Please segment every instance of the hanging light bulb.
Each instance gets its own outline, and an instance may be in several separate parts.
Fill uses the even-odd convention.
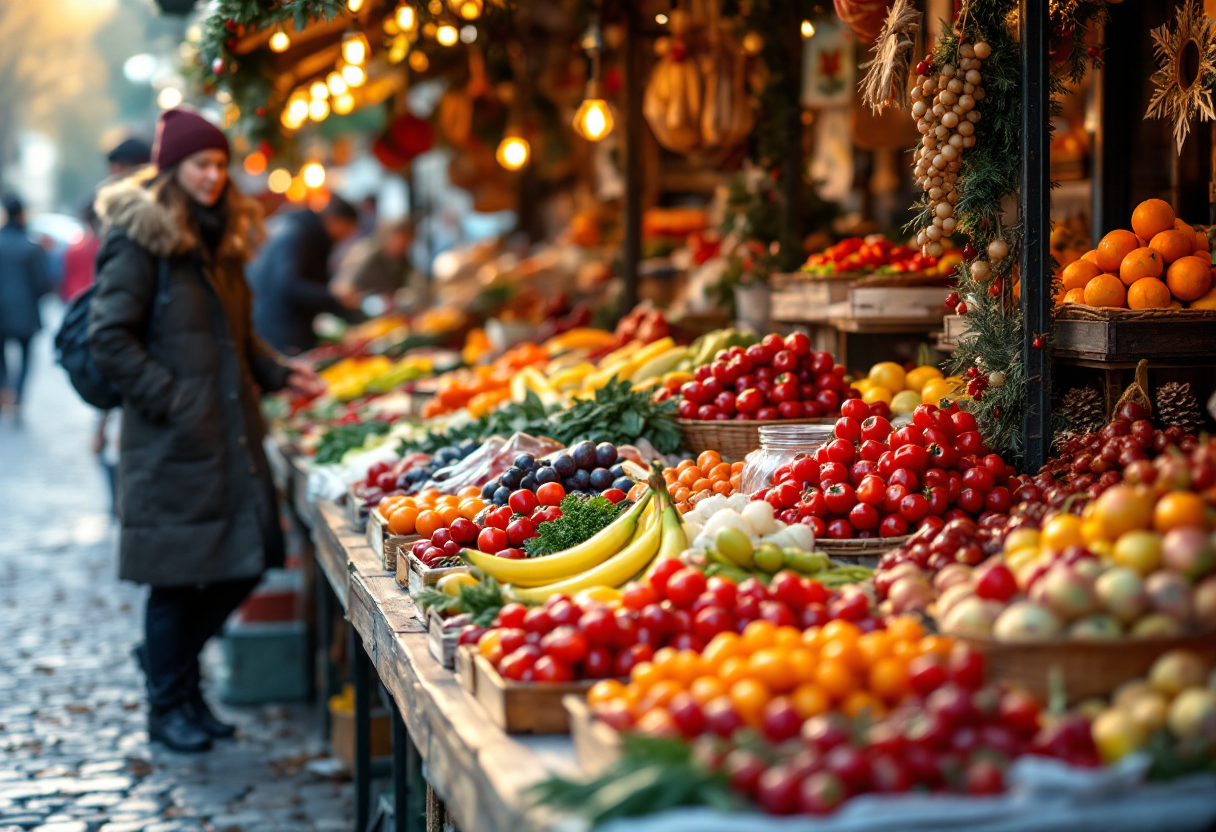
[[[339,115],[346,115],[350,113],[354,110],[355,101],[353,96],[349,93],[343,93],[335,97],[332,104],[333,112]]]
[[[610,106],[605,99],[603,85],[601,81],[593,80],[587,84],[585,97],[574,117],[573,127],[579,135],[590,141],[600,141],[611,133],[615,125],[615,120]]]
[[[408,61],[410,68],[416,72],[420,73],[425,72],[429,69],[429,59],[424,52],[418,50],[414,50],[409,53]]]
[[[318,80],[310,86],[310,95],[313,100],[323,100],[329,97],[330,91],[326,82]]]
[[[403,31],[411,31],[415,29],[417,25],[417,16],[415,8],[407,3],[403,3],[397,7],[395,14],[396,25]]]
[[[364,5],[364,0],[347,0],[346,4],[350,13],[356,14],[361,10]]]
[[[341,73],[335,70],[329,73],[326,79],[326,84],[328,88],[329,92],[332,96],[340,96],[348,91],[348,85]]]
[[[526,139],[516,134],[509,134],[499,144],[496,153],[496,159],[501,166],[510,171],[517,171],[526,165],[530,158],[530,146]]]
[[[285,30],[281,27],[277,27],[272,33],[269,39],[268,45],[271,50],[277,53],[281,53],[287,50],[291,45],[291,41]]]
[[[286,169],[278,168],[271,172],[268,177],[267,184],[268,189],[273,193],[278,194],[285,194],[292,184],[292,178],[290,174]]]
[[[436,29],[436,40],[441,46],[450,47],[456,44],[459,39],[459,33],[455,26],[448,24],[444,24]]]
[[[366,73],[360,65],[348,64],[340,71],[349,88],[356,88],[361,86],[366,82],[367,78]]]
[[[360,32],[348,32],[343,36],[342,45],[342,57],[348,64],[361,65],[365,62],[368,52],[368,44],[365,37]]]
[[[804,19],[800,25],[800,31],[803,39],[808,39],[814,36],[816,30],[814,24],[808,19]]]
[[[308,106],[308,114],[311,119],[318,122],[325,120],[328,116],[330,112],[330,107],[328,101],[324,99],[318,99],[312,101]]]
[[[284,125],[291,129],[296,129],[302,125],[309,115],[309,102],[302,94],[294,94],[289,101],[282,118]]]
[[[483,8],[483,0],[448,0],[448,4],[451,11],[465,20],[475,20],[482,14]]]
[[[324,168],[319,162],[310,162],[304,166],[301,172],[301,179],[306,186],[313,189],[321,187],[324,183],[326,178],[326,173]]]
[[[264,172],[267,166],[267,159],[266,155],[259,151],[254,151],[246,156],[243,163],[243,166],[246,173],[252,176],[257,176]]]

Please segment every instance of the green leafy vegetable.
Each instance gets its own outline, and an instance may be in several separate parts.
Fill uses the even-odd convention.
[[[476,584],[462,585],[458,597],[428,588],[412,596],[415,603],[424,613],[432,608],[441,613],[467,613],[472,615],[472,623],[479,627],[488,627],[505,602],[498,584],[492,577]]]
[[[581,495],[568,495],[560,502],[562,516],[555,520],[541,523],[536,529],[537,536],[524,542],[524,548],[528,557],[539,557],[568,549],[589,539],[614,521],[621,508],[602,496],[588,497]]]
[[[340,462],[344,455],[351,450],[362,447],[369,436],[383,435],[393,427],[390,422],[374,419],[365,422],[332,426],[321,438],[316,446],[315,461],[319,464],[330,464]]]
[[[553,777],[536,785],[529,793],[537,802],[581,815],[595,825],[614,819],[647,815],[682,806],[709,806],[725,812],[741,809],[744,803],[731,793],[723,775],[710,773],[694,759],[690,745],[681,741],[626,734],[622,738],[622,757],[597,778],[582,782]]]

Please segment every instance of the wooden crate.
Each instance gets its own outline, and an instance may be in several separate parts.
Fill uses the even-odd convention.
[[[568,694],[561,700],[569,716],[571,738],[580,767],[590,777],[596,777],[614,764],[621,755],[621,740],[618,732],[595,718],[583,695]]]
[[[787,279],[778,283],[771,296],[771,316],[774,320],[792,322],[813,322],[826,320],[829,316],[828,306],[848,300],[850,288],[854,285],[854,280],[838,278],[812,278],[789,276],[781,276]]]
[[[410,552],[398,560],[397,569],[397,583],[411,595],[419,593],[425,589],[433,587],[439,580],[447,575],[457,573],[468,573],[468,568],[464,566],[450,567],[435,569],[429,568]]]
[[[380,556],[381,566],[387,571],[396,571],[399,554],[404,548],[408,553],[408,547],[420,539],[420,535],[394,535],[389,531],[387,522],[377,508],[369,513],[365,532],[369,546]]]
[[[495,723],[507,733],[526,734],[561,734],[570,731],[569,715],[562,704],[563,697],[570,695],[584,696],[596,680],[586,680],[567,683],[520,683],[503,679],[489,662],[478,653],[473,653],[474,696]],[[461,676],[461,683],[465,685],[465,678]]]
[[[367,515],[362,510],[362,499],[357,495],[354,484],[348,487],[345,499],[345,507],[347,519],[360,530],[364,528],[367,521]]]
[[[432,608],[428,612],[427,618],[428,632],[428,648],[431,655],[447,669],[455,669],[456,653],[460,631],[456,629],[445,629],[443,625],[444,621],[443,617]]]
[[[951,290],[943,286],[914,287],[904,286],[857,286],[849,290],[850,317],[855,318],[929,319],[943,317],[946,313],[945,301]]]
[[[1095,361],[1190,360],[1210,357],[1216,338],[1216,312],[1197,310],[1145,310],[1141,311],[1094,309],[1070,305],[1056,318],[1051,345],[1054,356]]]
[[[459,684],[472,694],[476,694],[476,683],[475,660],[478,656],[478,648],[474,645],[458,645],[454,659],[454,670]]]

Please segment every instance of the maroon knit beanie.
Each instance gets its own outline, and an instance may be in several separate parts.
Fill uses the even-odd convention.
[[[219,149],[230,156],[230,147],[227,139],[220,129],[195,112],[181,108],[164,111],[158,121],[152,156],[155,164],[159,170],[166,170],[191,155],[202,150]]]

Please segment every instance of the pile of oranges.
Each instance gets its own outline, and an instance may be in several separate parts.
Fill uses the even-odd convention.
[[[863,633],[853,622],[840,619],[803,631],[761,619],[749,623],[741,634],[727,631],[714,636],[703,651],[658,649],[652,661],[636,664],[627,685],[615,680],[600,680],[588,692],[588,703],[600,718],[617,728],[632,727],[647,733],[671,734],[673,713],[689,696],[706,715],[733,712],[743,723],[761,731],[768,715],[791,707],[803,721],[833,709],[855,718],[865,710],[876,719],[916,691],[917,673],[939,673],[954,646],[951,638],[925,634],[922,625],[911,616],[891,619],[886,630]]]
[[[491,364],[451,371],[439,377],[437,393],[423,407],[421,414],[426,419],[467,408],[474,417],[478,417],[494,409],[501,403],[510,399],[510,381],[520,369],[549,361],[548,352],[542,347],[532,343],[524,343],[506,352]]]
[[[708,450],[701,453],[696,460],[686,458],[675,467],[665,468],[662,473],[668,490],[681,514],[691,511],[699,501],[714,494],[729,496],[739,490],[744,462],[724,463],[718,451]]]
[[[1098,246],[1064,268],[1061,274],[1063,293],[1060,303],[1076,303],[1090,306],[1137,309],[1180,308],[1216,309],[1216,292],[1212,279],[1212,260],[1207,236],[1176,217],[1171,205],[1159,199],[1148,199],[1136,207],[1131,220],[1132,230],[1118,229],[1103,237]]]
[[[416,496],[388,496],[382,499],[377,509],[393,535],[418,535],[424,538],[430,538],[436,530],[450,527],[455,520],[462,517],[471,521],[487,506],[480,496],[481,489],[477,486],[467,486],[454,495],[442,494],[434,488],[425,489]]]

